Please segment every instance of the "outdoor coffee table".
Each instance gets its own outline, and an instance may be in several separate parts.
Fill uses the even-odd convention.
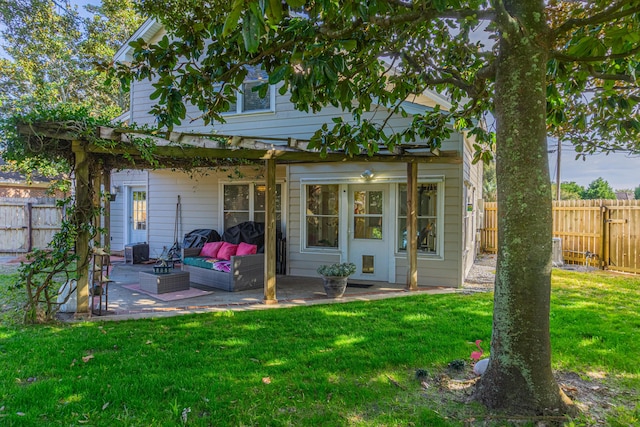
[[[161,274],[142,272],[139,273],[139,279],[140,289],[147,292],[159,294],[164,293],[186,290],[188,290],[190,286],[190,277],[189,272],[178,271],[169,273]]]

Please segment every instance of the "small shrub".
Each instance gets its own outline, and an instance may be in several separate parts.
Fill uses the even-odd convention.
[[[353,263],[337,263],[330,265],[324,265],[320,266],[317,270],[318,273],[324,276],[345,277],[349,276],[356,272],[356,265]]]

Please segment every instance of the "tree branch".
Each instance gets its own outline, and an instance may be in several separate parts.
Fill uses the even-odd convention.
[[[620,11],[620,9],[629,3],[628,0],[621,0],[607,8],[596,14],[583,19],[579,19],[573,18],[569,19],[552,31],[553,36],[557,38],[560,35],[568,32],[575,28],[580,27],[599,24],[626,17],[638,12],[640,12],[640,5],[626,10]]]
[[[550,56],[560,61],[567,62],[585,63],[596,62],[600,62],[621,59],[625,59],[636,54],[640,53],[640,44],[634,48],[624,53],[620,53],[607,55],[594,56],[582,57],[580,56],[568,55],[558,51],[551,51]]]
[[[623,81],[631,83],[635,83],[636,79],[632,75],[618,74],[611,74],[603,73],[596,71],[592,65],[589,65],[587,68],[592,77],[603,80],[619,81]]]
[[[449,84],[455,86],[471,95],[475,93],[475,90],[473,86],[463,79],[457,78],[452,74],[450,70],[445,70],[446,73],[451,74],[451,77],[432,78],[427,76],[418,62],[410,55],[403,53],[402,56],[405,61],[413,68],[415,72],[422,76],[425,84],[429,86],[433,86],[443,84]]]

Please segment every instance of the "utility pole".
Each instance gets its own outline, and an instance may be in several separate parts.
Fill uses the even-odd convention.
[[[557,186],[556,191],[556,200],[559,201],[561,200],[561,188],[560,177],[561,155],[561,139],[558,139],[557,157],[556,174],[556,182]]]

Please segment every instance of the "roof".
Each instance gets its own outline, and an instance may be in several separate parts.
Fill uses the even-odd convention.
[[[114,56],[114,61],[119,62],[131,62],[133,59],[132,53],[133,49],[129,44],[131,42],[142,38],[145,42],[149,42],[159,31],[163,29],[162,24],[152,19],[147,19],[121,47]]]
[[[615,192],[616,196],[616,199],[619,200],[634,200],[633,193],[630,191],[617,191]]]

